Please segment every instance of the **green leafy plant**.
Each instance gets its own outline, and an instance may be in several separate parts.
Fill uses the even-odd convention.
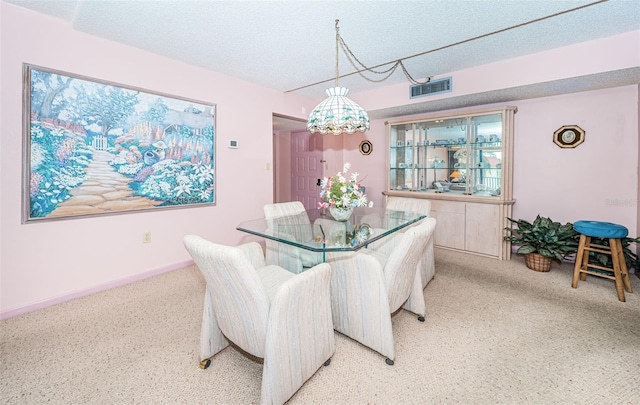
[[[545,217],[538,215],[532,223],[522,219],[518,220],[507,218],[518,228],[508,227],[504,228],[510,234],[503,238],[509,241],[514,245],[519,247],[516,253],[523,254],[536,253],[560,262],[568,255],[576,252],[578,247],[579,235],[573,228],[571,223],[562,224]]]

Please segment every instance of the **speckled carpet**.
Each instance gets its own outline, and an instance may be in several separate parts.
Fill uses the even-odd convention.
[[[395,366],[386,365],[382,356],[340,334],[336,334],[336,352],[330,365],[322,368],[288,401],[292,404],[640,404],[640,279],[631,277],[634,294],[627,294],[627,303],[618,302],[613,281],[592,277],[571,289],[572,266],[554,264],[550,273],[540,273],[527,269],[520,255],[507,262],[436,250],[436,278],[426,287],[427,321],[420,324],[412,314],[401,310],[392,318],[397,352]],[[190,267],[2,321],[0,325],[0,402],[8,404],[257,404],[260,398],[261,363],[230,346],[215,357],[209,370],[198,369],[197,354],[204,282],[196,267]]]

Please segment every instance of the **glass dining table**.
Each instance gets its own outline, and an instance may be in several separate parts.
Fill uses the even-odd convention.
[[[387,237],[423,219],[426,215],[413,212],[388,210],[378,208],[360,207],[354,209],[354,212],[347,221],[335,221],[326,209],[312,209],[293,215],[289,215],[272,218],[263,218],[245,221],[239,224],[236,229],[240,231],[310,251],[322,253],[322,261],[326,260],[325,253],[330,252],[356,251],[374,242]]]

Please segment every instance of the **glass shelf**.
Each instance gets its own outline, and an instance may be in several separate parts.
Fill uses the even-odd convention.
[[[387,122],[387,185],[385,193],[387,200],[406,199],[402,204],[416,204],[429,209],[430,215],[438,219],[434,237],[434,245],[458,251],[506,260],[511,256],[511,244],[503,238],[505,227],[510,226],[508,219],[512,215],[513,197],[513,138],[515,107],[504,106],[435,113]]]
[[[447,192],[459,192],[468,195],[501,196],[503,173],[502,165],[503,155],[503,133],[504,121],[502,112],[487,113],[395,124],[389,125],[389,190],[405,190],[442,193]]]

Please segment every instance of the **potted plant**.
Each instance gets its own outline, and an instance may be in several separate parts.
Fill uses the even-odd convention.
[[[518,220],[507,218],[518,228],[508,227],[504,229],[510,234],[503,238],[509,241],[514,245],[519,247],[516,253],[525,255],[525,261],[528,268],[538,271],[545,272],[550,270],[552,260],[562,262],[566,256],[577,251],[579,235],[574,229],[571,223],[562,224],[538,215],[532,223],[522,219]]]
[[[338,221],[346,221],[351,215],[355,207],[373,206],[373,202],[368,200],[363,188],[358,181],[359,174],[356,172],[351,174],[349,179],[346,178],[348,170],[350,169],[350,163],[345,163],[342,171],[333,176],[323,178],[320,184],[321,185],[320,200],[318,203],[318,209],[329,208],[331,215]]]

